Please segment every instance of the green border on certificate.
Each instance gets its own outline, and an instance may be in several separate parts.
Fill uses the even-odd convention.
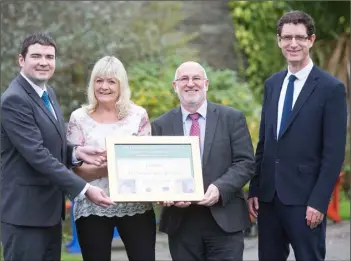
[[[142,144],[115,144],[115,152],[116,160],[121,159],[127,159],[136,160],[143,159],[141,160],[151,159],[155,159],[183,158],[188,159],[192,158],[192,151],[191,144],[146,144],[148,145]],[[193,162],[191,160],[191,175],[194,176]]]

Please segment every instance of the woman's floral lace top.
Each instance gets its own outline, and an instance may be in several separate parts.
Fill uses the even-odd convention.
[[[88,145],[97,146],[105,149],[105,137],[111,135],[116,135],[127,136],[136,135],[140,136],[145,135],[151,135],[151,127],[146,110],[132,103],[129,115],[120,120],[115,123],[109,123],[107,124],[99,123],[92,118],[90,116],[85,108],[80,108],[74,111],[71,115],[67,130],[67,139],[70,143],[78,145]],[[130,216],[139,213],[143,213],[152,208],[152,203],[118,203],[117,205],[104,208],[96,205],[91,202],[83,195],[79,195],[74,200],[74,219],[76,220],[82,216],[86,217],[90,215],[94,215],[111,217],[116,216],[120,217],[126,215]],[[102,188],[108,196],[109,194],[108,177],[104,177],[99,179],[91,181],[90,184]]]

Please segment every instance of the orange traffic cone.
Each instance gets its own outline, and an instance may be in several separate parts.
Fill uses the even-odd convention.
[[[339,176],[334,188],[333,194],[332,195],[332,199],[329,204],[327,213],[327,217],[334,221],[336,223],[342,222],[339,214],[339,207],[340,193],[340,189],[342,173],[340,173],[340,176]]]
[[[72,205],[71,201],[65,201],[65,205],[66,211],[69,211],[71,209]]]

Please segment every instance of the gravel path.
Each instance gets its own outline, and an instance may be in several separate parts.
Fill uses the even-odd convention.
[[[350,261],[350,222],[345,221],[338,224],[329,223],[327,229],[327,255],[326,260],[345,261]],[[156,252],[156,260],[161,261],[165,261],[172,260],[169,253],[167,239],[166,235],[160,233],[157,235]],[[245,238],[245,243],[244,260],[250,261],[257,260],[257,238]],[[126,261],[128,260],[124,250],[123,244],[119,239],[115,239],[113,243],[112,261]],[[294,258],[293,251],[290,252],[289,260],[295,260]]]

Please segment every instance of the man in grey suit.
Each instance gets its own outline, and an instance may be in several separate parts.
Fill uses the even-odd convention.
[[[246,202],[242,189],[245,184],[251,179],[254,173],[254,157],[251,139],[243,113],[230,107],[208,102],[206,96],[209,84],[204,68],[196,62],[186,62],[178,67],[173,83],[174,91],[178,94],[181,106],[166,113],[152,122],[152,136],[175,136],[192,135],[200,137],[200,147],[205,195],[203,200],[194,204],[187,202],[164,202],[160,222],[160,231],[168,234],[170,252],[173,260],[179,261],[186,260],[243,260],[244,239],[243,232],[249,225],[249,216]]]
[[[0,201],[1,213],[1,241],[3,248],[4,257],[6,261],[60,260],[61,252],[61,220],[65,214],[65,192],[73,198],[80,194],[84,195],[94,203],[102,206],[106,206],[114,204],[104,193],[100,188],[88,184],[66,167],[75,165],[82,161],[92,164],[98,165],[106,160],[103,150],[87,146],[77,147],[66,142],[64,121],[54,92],[46,83],[52,76],[55,70],[56,50],[56,44],[50,36],[44,33],[36,33],[26,38],[23,42],[21,52],[19,56],[20,73],[10,84],[1,97],[1,197]]]

